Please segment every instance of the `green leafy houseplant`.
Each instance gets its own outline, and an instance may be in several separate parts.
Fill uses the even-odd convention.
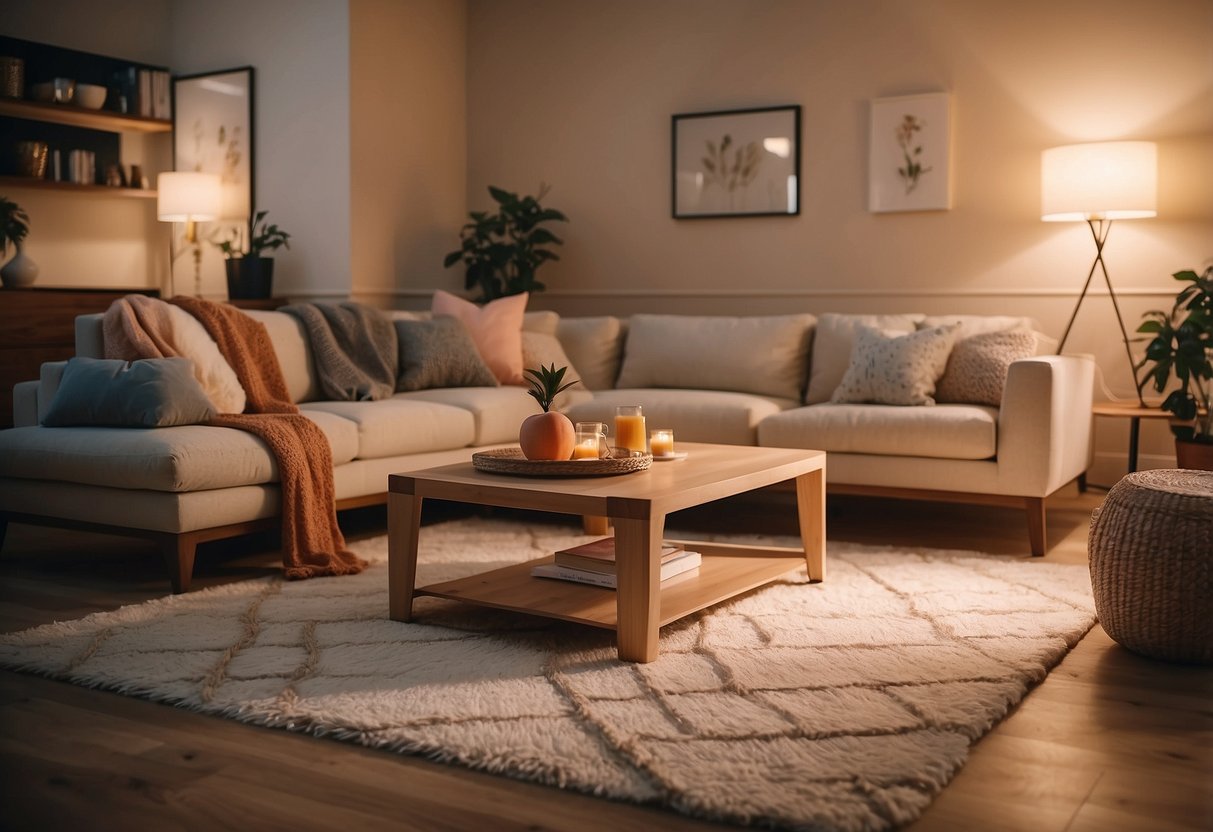
[[[255,212],[247,224],[247,250],[243,250],[241,237],[245,236],[236,229],[231,229],[229,236],[214,243],[224,252],[229,299],[258,299],[271,297],[274,259],[264,255],[281,247],[289,248],[290,234],[266,221],[267,210]]]
[[[462,261],[466,266],[465,289],[480,288],[479,302],[488,302],[504,296],[544,290],[545,285],[536,279],[535,274],[540,265],[550,260],[559,260],[557,254],[546,246],[560,245],[563,241],[542,224],[554,221],[568,222],[567,217],[558,210],[543,207],[540,202],[549,190],[544,185],[537,196],[521,196],[490,185],[489,193],[498,204],[498,212],[476,211],[468,213],[470,220],[460,231],[461,247],[445,256],[444,267],[448,268]]]
[[[27,213],[16,203],[5,197],[0,197],[0,258],[7,255],[9,242],[17,246],[25,239],[29,232],[29,218]]]
[[[1152,336],[1138,369],[1153,364],[1139,381],[1139,392],[1150,381],[1159,394],[1165,390],[1173,374],[1180,384],[1164,400],[1160,407],[1174,415],[1172,429],[1178,440],[1213,445],[1213,415],[1210,411],[1210,396],[1213,388],[1213,265],[1200,274],[1190,270],[1173,273],[1174,280],[1189,283],[1178,294],[1171,311],[1153,310],[1147,312],[1137,331]]]

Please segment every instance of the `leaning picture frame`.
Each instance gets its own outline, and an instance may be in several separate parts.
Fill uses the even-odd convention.
[[[951,151],[951,94],[944,92],[875,99],[871,101],[869,148],[869,212],[949,210],[952,202],[950,161]]]
[[[221,177],[222,205],[220,221],[244,226],[254,209],[254,68],[247,66],[227,70],[174,77],[173,83],[173,169],[180,171],[198,171],[217,174]]]
[[[786,105],[738,110],[676,114],[672,116],[672,216],[677,219],[759,216],[794,216],[800,214],[800,105]]]

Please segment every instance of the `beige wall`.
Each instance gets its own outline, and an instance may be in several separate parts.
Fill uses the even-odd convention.
[[[37,286],[95,286],[139,288],[163,285],[168,269],[168,232],[155,218],[155,200],[5,187],[4,194],[20,204],[30,216],[31,228],[25,251],[40,267]],[[0,3],[0,33],[13,37],[164,66],[171,65],[169,52],[170,6],[169,0],[106,0],[104,14],[106,20],[121,21],[124,25],[100,25],[96,0],[5,0]],[[167,135],[127,135],[122,139],[121,154],[124,165],[138,162],[150,175],[171,165],[171,144]]]
[[[609,4],[560,0],[471,0],[468,35],[468,207],[485,207],[487,183],[533,193],[542,180],[554,186],[546,202],[570,215],[562,261],[544,268],[550,290],[535,302],[569,313],[648,310],[728,312],[896,310],[999,312],[1032,315],[1059,338],[1095,252],[1086,225],[1040,222],[1039,168],[1042,149],[1080,141],[1145,138],[1160,143],[1159,218],[1116,224],[1105,253],[1129,326],[1172,294],[1170,273],[1213,258],[1213,4],[1204,0],[1142,3],[1137,0],[1031,0],[1010,4],[964,0],[790,0],[615,0]],[[670,114],[788,103],[803,106],[802,211],[800,217],[678,221],[670,219]],[[873,215],[866,210],[868,102],[871,98],[943,90],[954,93],[953,211]],[[1129,397],[1133,387],[1108,295],[1097,288],[1084,306],[1066,350],[1096,353],[1112,393]],[[1100,423],[1101,478],[1124,461],[1124,425]],[[1164,430],[1150,428],[1145,435],[1146,464],[1164,464],[1169,450]]]
[[[454,247],[453,234],[465,218],[467,136],[465,59],[467,9],[464,0],[350,0],[350,199],[352,295],[363,302],[391,306],[399,289],[461,288],[458,274],[442,270],[442,256]]]
[[[350,174],[349,41],[348,10],[346,0],[173,0],[172,29],[173,71],[178,74],[215,71],[246,65],[255,67],[255,208],[269,210],[269,219],[292,234],[290,249],[275,252],[274,293],[298,298],[347,297],[351,289],[350,254]],[[205,246],[203,295],[226,298],[226,286],[221,255],[213,246]],[[188,293],[192,282],[192,262],[185,256],[177,264],[177,289]]]

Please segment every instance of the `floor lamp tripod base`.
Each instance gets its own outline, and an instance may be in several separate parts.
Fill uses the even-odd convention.
[[[1111,283],[1102,254],[1113,220],[1095,219],[1088,219],[1087,222],[1096,246],[1096,255],[1092,264],[1080,295],[1068,322],[1057,350],[1058,355],[1062,354],[1064,347],[1082,303],[1086,296],[1097,267],[1101,271],[1113,305],[1122,336],[1126,356],[1134,384],[1135,395],[1141,407],[1146,407],[1138,382],[1136,366],[1133,359],[1127,332],[1119,306],[1116,294]]]

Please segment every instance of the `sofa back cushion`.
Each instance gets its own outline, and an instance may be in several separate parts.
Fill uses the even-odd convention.
[[[301,321],[292,315],[278,311],[242,310],[247,315],[265,325],[284,376],[292,402],[313,401],[320,398],[321,394],[310,343],[305,329]]]
[[[829,401],[842,380],[850,364],[851,354],[858,327],[865,326],[889,333],[907,333],[915,331],[917,323],[925,318],[920,314],[864,315],[825,313],[818,318],[813,339],[811,363],[807,393],[805,399],[808,404],[816,404]]]
[[[620,319],[609,316],[592,317],[560,317],[557,328],[557,336],[585,388],[592,390],[606,390],[614,387],[621,360],[624,334],[624,327]]]
[[[809,343],[815,318],[809,314],[777,316],[713,317],[640,314],[630,318],[622,366],[617,383],[618,388],[681,388],[730,391],[793,399],[800,399],[805,377]]]

